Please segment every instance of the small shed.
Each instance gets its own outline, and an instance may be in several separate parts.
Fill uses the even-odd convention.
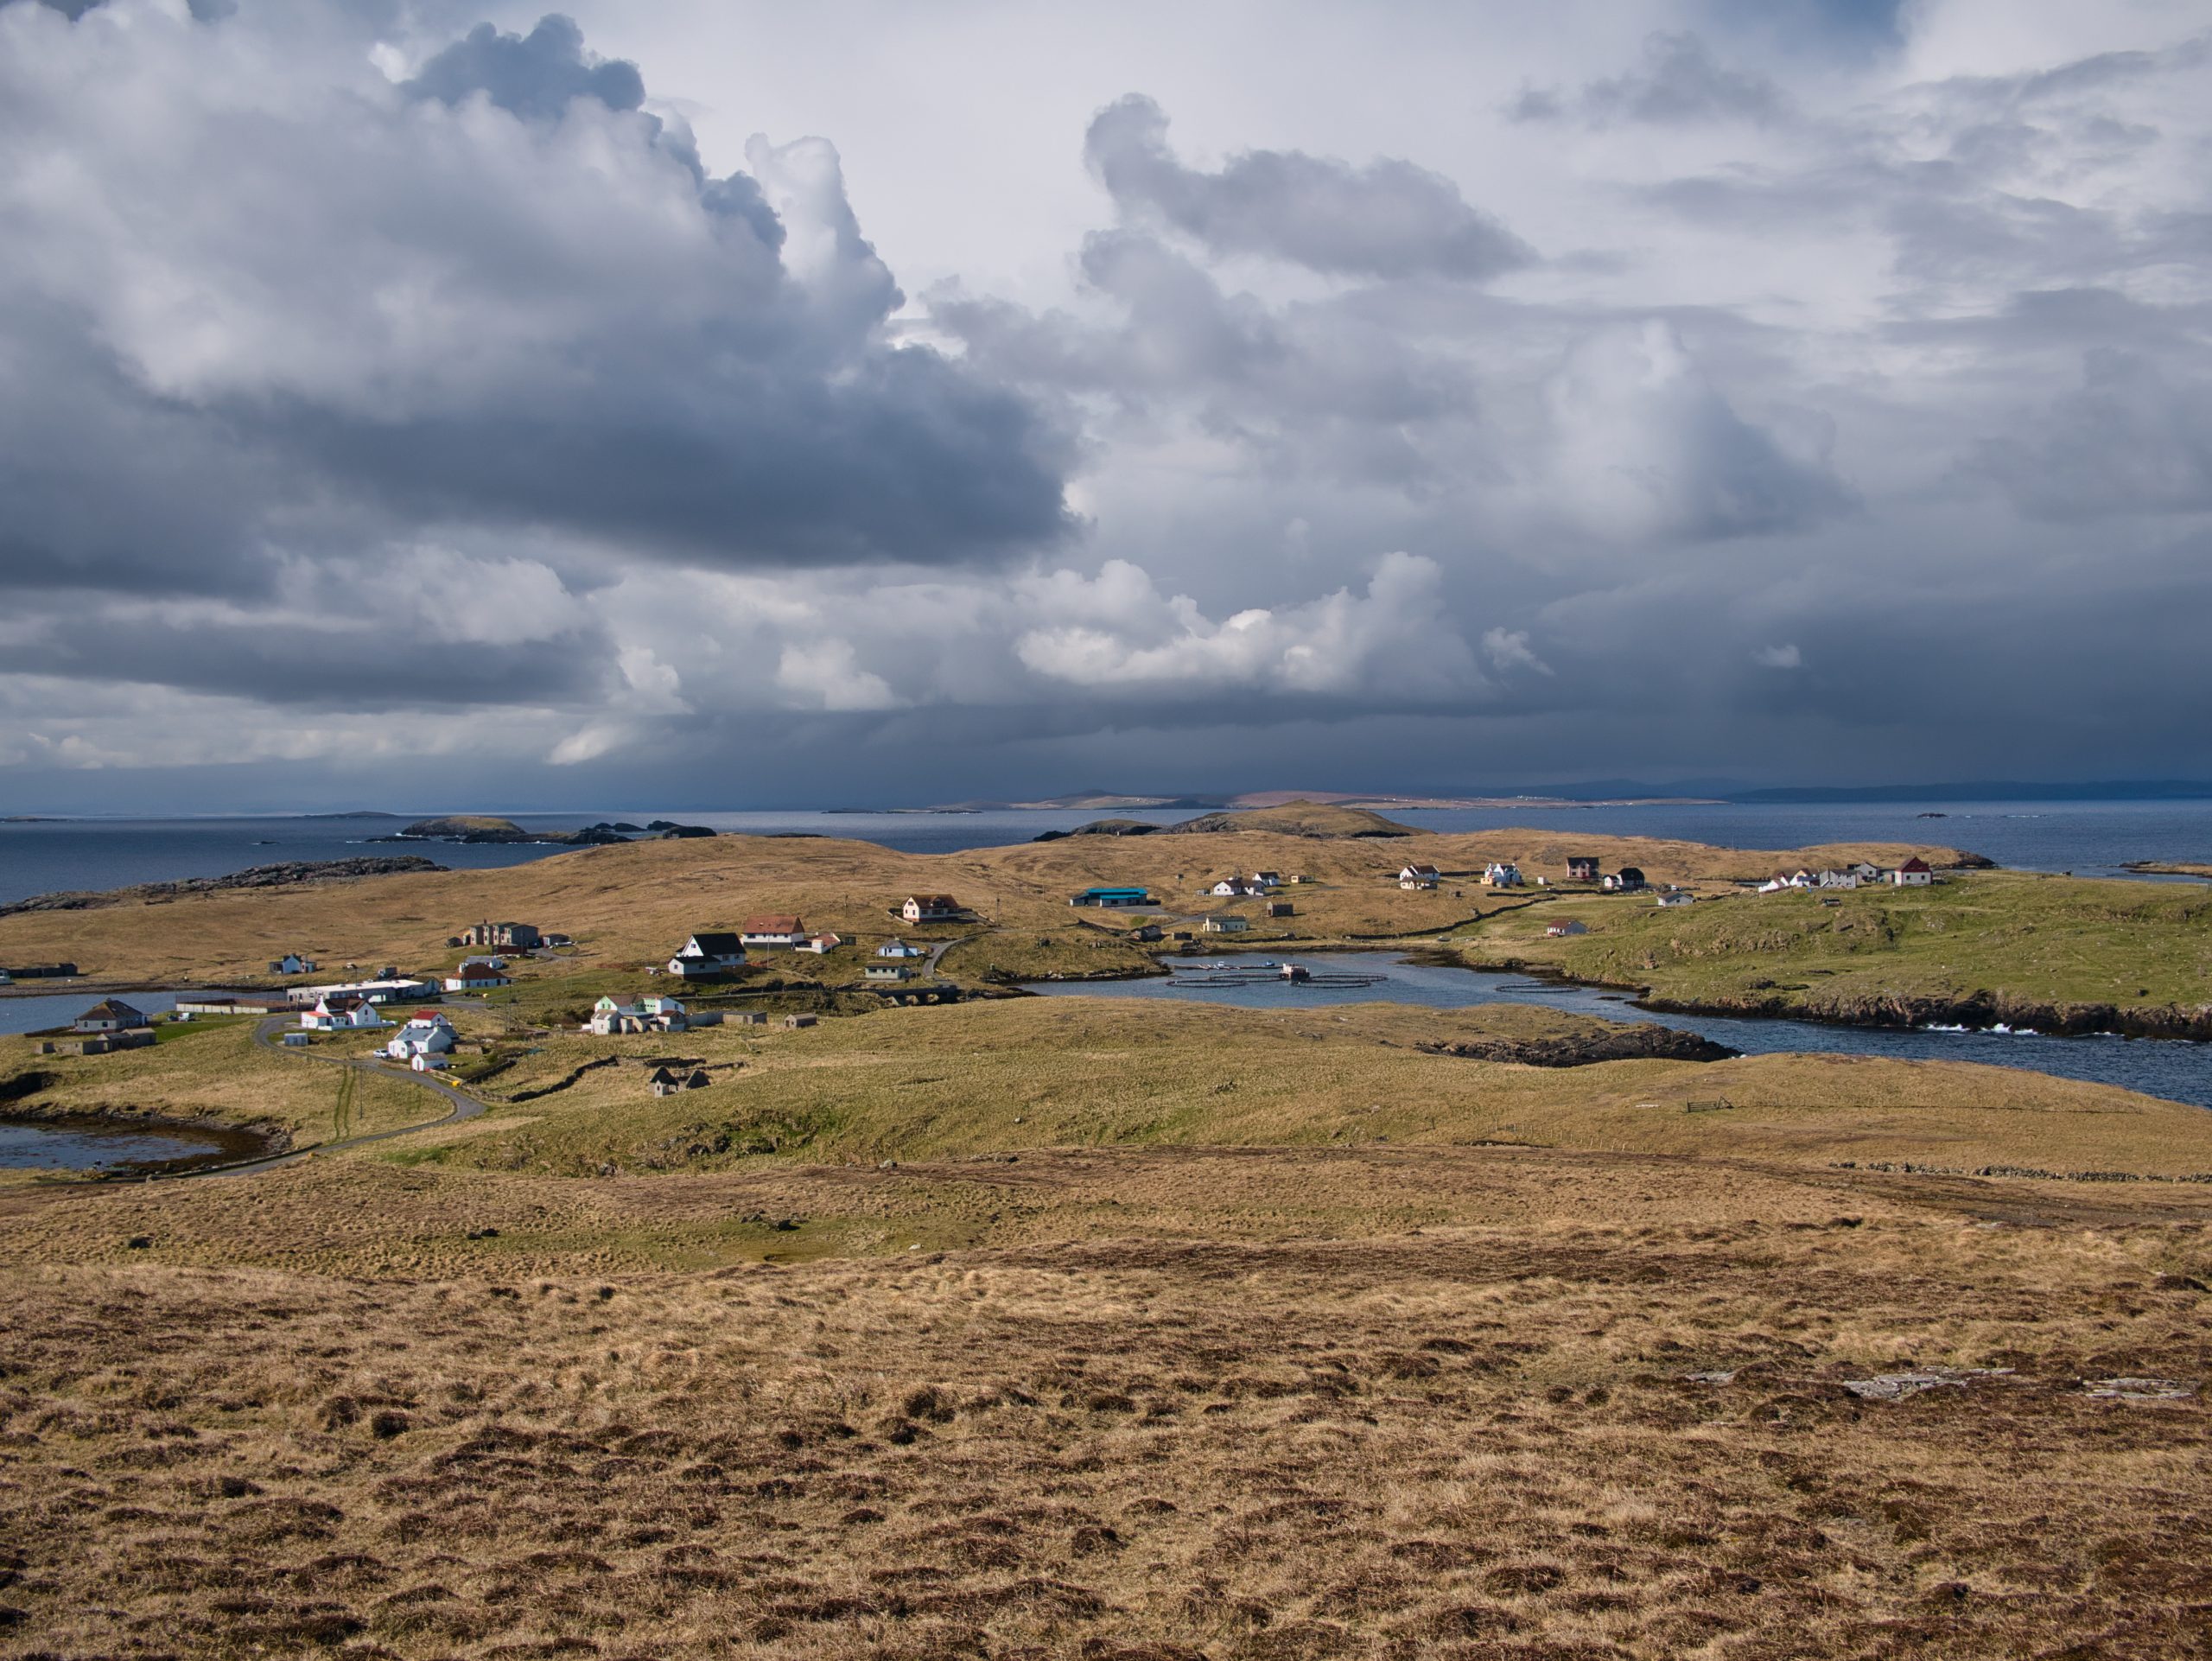
[[[787,1029],[798,1029],[813,1028],[818,1024],[818,1017],[813,1013],[792,1013],[785,1016],[783,1025]]]

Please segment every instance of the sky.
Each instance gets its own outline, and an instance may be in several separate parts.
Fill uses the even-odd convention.
[[[2212,775],[2212,0],[1596,0],[1205,4],[574,0],[569,11],[461,0],[0,0],[0,811],[873,805],[1113,790],[1464,791],[1719,778],[1758,786]]]

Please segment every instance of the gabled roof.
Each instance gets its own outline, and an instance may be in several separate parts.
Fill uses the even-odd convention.
[[[926,909],[961,910],[960,903],[952,896],[943,894],[910,895],[908,901]]]
[[[1932,870],[1926,862],[1916,856],[1910,858],[1898,868],[1901,871],[1911,873],[1929,873]]]
[[[664,1085],[677,1085],[680,1082],[677,1076],[665,1066],[656,1069],[648,1080],[649,1085],[655,1086]]]
[[[688,939],[686,945],[696,945],[702,956],[739,956],[743,947],[738,933],[726,931],[696,932]]]
[[[81,1020],[106,1019],[145,1020],[143,1013],[132,1007],[118,1000],[111,998],[103,1000],[76,1019]]]

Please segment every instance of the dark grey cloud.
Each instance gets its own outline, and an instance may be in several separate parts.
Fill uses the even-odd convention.
[[[1592,80],[1573,92],[1525,86],[1508,112],[1522,123],[1574,119],[1598,126],[1630,123],[1672,125],[1738,120],[1764,125],[1789,119],[1794,112],[1791,100],[1777,84],[1764,75],[1720,64],[1697,35],[1686,32],[1656,32],[1645,39],[1640,67],[1617,76]]]
[[[2079,521],[2120,515],[2196,512],[2212,509],[2212,354],[2194,342],[2159,360],[2107,346],[2085,353],[2081,385],[2024,417],[2013,431],[1984,439],[1969,467],[1995,482],[2023,512],[2039,518]]]
[[[10,672],[113,685],[136,685],[256,700],[275,700],[300,711],[453,710],[498,703],[588,702],[606,691],[610,672],[607,641],[588,627],[531,641],[437,639],[410,616],[399,627],[319,627],[303,620],[227,619],[129,611],[93,617],[62,615],[36,639],[9,648]]]
[[[1179,232],[1220,255],[1248,255],[1284,260],[1332,275],[1383,277],[1437,276],[1478,282],[1533,263],[1534,250],[1491,217],[1467,203],[1452,181],[1406,161],[1385,157],[1363,168],[1296,151],[1255,150],[1239,153],[1213,173],[1188,168],[1167,147],[1167,117],[1150,98],[1131,94],[1097,114],[1086,134],[1085,157],[1121,210],[1134,220]]]
[[[601,60],[586,49],[582,30],[570,17],[549,13],[525,35],[503,32],[489,22],[481,24],[428,60],[408,86],[412,92],[451,105],[480,91],[496,105],[525,119],[557,120],[570,99],[592,97],[617,112],[635,110],[645,101],[645,85],[636,64],[622,60]]]
[[[766,562],[992,561],[1032,551],[1064,534],[1065,440],[1025,398],[926,347],[896,346],[884,325],[903,297],[850,216],[832,151],[817,145],[793,211],[820,220],[830,245],[800,274],[785,265],[785,226],[753,175],[703,177],[687,139],[643,112],[635,67],[593,58],[573,23],[554,16],[521,36],[483,27],[434,57],[405,88],[385,86],[343,34],[297,67],[331,93],[311,105],[259,86],[251,51],[194,53],[157,24],[108,42],[135,60],[104,76],[52,32],[92,27],[91,20],[24,31],[0,106],[0,159],[13,166],[63,143],[94,188],[0,200],[0,349],[10,365],[3,583],[54,587],[158,570],[181,589],[219,592],[257,582],[273,548],[335,555],[434,524],[613,541],[637,557],[740,567]],[[110,105],[134,74],[158,92],[158,123]],[[523,121],[540,137],[512,144],[495,127]],[[455,107],[485,92],[493,125]]]

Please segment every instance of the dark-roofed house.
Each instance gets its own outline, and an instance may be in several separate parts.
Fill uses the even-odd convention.
[[[106,1033],[147,1028],[151,1024],[148,1016],[133,1007],[115,999],[105,999],[74,1019],[72,1028],[79,1033]]]
[[[1637,867],[1624,867],[1618,872],[1605,876],[1601,884],[1607,891],[1620,892],[1635,892],[1642,889],[1645,884],[1644,874]]]
[[[743,965],[746,960],[744,945],[735,932],[696,932],[668,962],[668,972],[687,978],[709,978]]]
[[[655,1070],[647,1081],[655,1097],[663,1097],[683,1091],[707,1087],[713,1081],[703,1069],[694,1068],[687,1073],[680,1073],[664,1066]]]
[[[966,909],[952,896],[941,894],[908,896],[902,907],[900,915],[910,923],[957,920],[965,915]]]
[[[1567,861],[1569,880],[1581,881],[1595,881],[1599,878],[1599,861],[1596,856],[1569,856]]]

